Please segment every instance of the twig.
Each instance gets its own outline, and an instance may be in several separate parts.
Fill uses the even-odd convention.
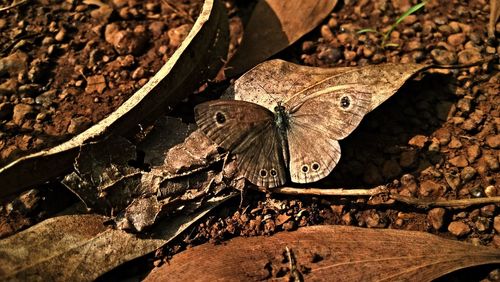
[[[391,193],[386,185],[382,185],[368,189],[348,189],[340,188],[332,189],[310,188],[301,188],[285,187],[275,188],[270,191],[273,193],[292,195],[303,195],[326,196],[335,196],[352,197],[367,196],[371,197],[383,194],[386,194],[389,198],[399,202],[423,208],[436,207],[464,207],[483,204],[496,204],[500,203],[500,196],[494,197],[487,197],[467,199],[445,200],[434,200],[413,198]]]
[[[275,193],[294,195],[305,195],[328,196],[373,196],[384,193],[388,193],[388,189],[386,185],[381,185],[374,188],[368,189],[348,189],[340,188],[332,189],[310,188],[299,188],[287,187],[273,188],[270,192]]]
[[[412,205],[420,206],[425,208],[432,207],[465,207],[474,205],[487,204],[493,204],[500,203],[500,196],[494,197],[486,197],[466,199],[446,200],[432,200],[422,199],[407,197],[395,194],[391,194],[389,197],[397,201]]]
[[[28,2],[28,0],[24,0],[17,2],[14,0],[12,4],[8,6],[4,7],[2,7],[0,8],[0,12],[6,11],[16,7],[24,4]]]

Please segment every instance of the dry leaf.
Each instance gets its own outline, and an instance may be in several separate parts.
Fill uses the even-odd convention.
[[[354,82],[368,87],[372,94],[371,111],[397,92],[402,85],[410,78],[420,71],[430,67],[430,65],[416,64],[388,64],[372,65],[361,67],[355,67],[323,68],[303,66],[298,65],[281,60],[275,59],[260,64],[237,79],[234,84],[234,89],[230,89],[234,94],[235,99],[252,102],[263,106],[274,112],[277,101],[283,101],[295,94],[318,83],[329,81],[334,85],[340,85]]]
[[[290,45],[317,26],[332,10],[336,6],[337,0],[327,0],[323,1],[311,0],[265,0],[258,2],[246,26],[241,44],[235,54],[230,60],[227,66],[226,77],[232,77],[242,73]]]
[[[143,236],[139,237],[121,230],[106,228],[103,224],[107,218],[96,215],[83,215],[63,216],[49,219],[21,232],[0,241],[0,280],[5,281],[93,281],[99,276],[123,263],[151,252],[166,244],[212,209],[235,194],[211,200],[196,212],[188,215],[180,215],[166,219],[157,226],[149,236]]]
[[[165,107],[174,105],[191,93],[202,83],[208,79],[215,77],[222,64],[221,58],[226,58],[228,42],[228,30],[227,15],[220,1],[212,0],[205,0],[201,13],[187,37],[162,68],[140,89],[114,112],[96,124],[67,142],[46,150],[23,157],[0,169],[0,197],[18,192],[31,185],[37,184],[65,173],[77,155],[80,147],[92,141],[100,140],[112,134],[118,135],[129,130],[135,125],[146,119],[153,119],[163,112]]]
[[[290,275],[290,264],[286,248],[290,249],[296,263],[291,266],[297,269],[306,281],[391,281],[429,281],[459,269],[483,264],[500,263],[500,252],[496,249],[484,247],[477,247],[466,243],[444,239],[428,233],[396,230],[368,229],[344,226],[314,226],[300,229],[295,232],[283,232],[270,237],[235,238],[223,245],[206,244],[192,248],[173,257],[168,264],[154,270],[144,281],[255,281],[285,278]]]

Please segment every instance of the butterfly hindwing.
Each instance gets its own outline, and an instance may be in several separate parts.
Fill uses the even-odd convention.
[[[371,95],[367,88],[357,84],[331,86],[320,83],[293,97],[286,103],[289,113],[289,126],[287,136],[290,155],[290,161],[289,165],[291,180],[298,183],[307,183],[319,180],[327,176],[337,164],[341,155],[338,141],[350,134],[359,124],[364,116],[369,110]]]
[[[213,141],[221,147],[235,155],[239,170],[249,181],[258,186],[271,187],[279,186],[284,184],[286,180],[286,175],[282,152],[282,148],[277,130],[274,125],[274,114],[265,108],[256,104],[242,101],[230,100],[219,100],[204,103],[199,105],[195,108],[195,119],[200,129]]]

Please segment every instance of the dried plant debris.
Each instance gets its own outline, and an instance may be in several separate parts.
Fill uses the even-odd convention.
[[[241,44],[235,54],[230,60],[227,66],[226,77],[233,77],[242,73],[292,44],[319,24],[332,10],[336,6],[337,0],[317,1],[291,0],[287,1],[273,0],[267,0],[258,2],[246,26]]]
[[[314,226],[302,228],[295,232],[277,234],[271,237],[235,238],[223,245],[215,245],[207,244],[190,249],[173,257],[169,262],[149,274],[145,281],[181,281],[201,279],[206,280],[230,280],[234,281],[249,280],[289,279],[295,282],[294,277],[302,276],[305,281],[318,281],[331,280],[334,276],[336,281],[431,281],[443,275],[464,268],[484,264],[500,263],[500,252],[492,249],[440,238],[436,236],[420,232],[368,229],[340,226]]]
[[[1,12],[2,22],[0,30],[0,98],[1,109],[11,107],[9,111],[1,110],[1,128],[0,167],[22,155],[55,145],[81,132],[110,114],[148,81],[169,59],[189,32],[203,5],[202,0],[190,0],[168,5],[166,1],[156,3],[99,1],[63,2],[29,1],[3,1],[2,3],[13,2],[10,9]]]
[[[139,237],[131,233],[104,226],[108,217],[96,215],[80,215],[62,216],[49,219],[35,226],[0,241],[0,279],[7,281],[32,280],[41,281],[92,281],[101,275],[123,263],[152,252],[170,241],[212,209],[232,196],[230,195],[209,200],[195,212],[175,215],[162,222],[146,236]]]

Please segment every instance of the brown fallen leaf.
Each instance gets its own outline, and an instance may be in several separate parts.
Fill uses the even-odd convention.
[[[266,0],[258,2],[246,26],[241,44],[235,54],[230,60],[227,66],[226,77],[233,77],[242,73],[290,45],[317,26],[332,10],[336,6],[337,0],[327,0],[323,1],[311,0]]]
[[[234,89],[230,89],[236,100],[242,100],[255,103],[265,107],[273,111],[278,101],[285,101],[292,96],[308,88],[327,82],[333,85],[339,85],[351,83],[359,84],[367,87],[371,90],[372,96],[370,111],[374,109],[397,92],[405,82],[420,71],[431,67],[430,65],[418,64],[392,64],[392,63],[359,67],[322,68],[303,66],[281,60],[275,59],[260,64],[237,79],[234,84]]]
[[[21,232],[0,241],[0,281],[92,281],[106,272],[125,262],[152,252],[170,241],[216,206],[235,195],[231,195],[212,199],[195,212],[190,214],[181,214],[162,221],[152,232],[140,237],[124,231],[105,227],[104,223],[108,218],[97,215],[79,215],[63,216],[49,219]]]
[[[270,237],[235,238],[223,245],[204,244],[193,248],[174,256],[167,264],[152,271],[144,281],[244,281],[273,280],[279,278],[285,278],[290,275],[290,265],[300,272],[305,281],[380,281],[430,281],[448,273],[464,268],[483,264],[500,263],[500,252],[496,249],[484,247],[477,247],[466,243],[444,239],[428,233],[396,230],[368,229],[344,226],[314,226],[300,229],[296,232],[280,233]],[[289,262],[290,253],[295,257],[294,262]],[[287,252],[287,247],[291,252]]]

